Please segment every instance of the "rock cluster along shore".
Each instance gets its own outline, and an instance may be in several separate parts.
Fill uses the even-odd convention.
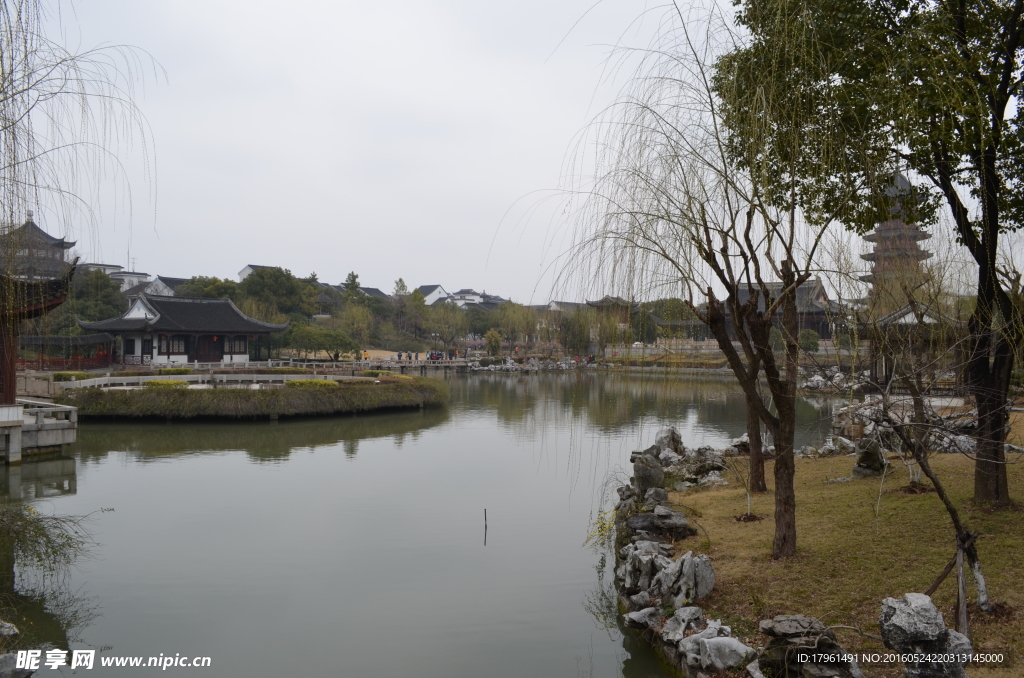
[[[781,615],[759,622],[759,632],[769,640],[764,647],[752,648],[732,635],[731,628],[718,619],[706,619],[704,610],[694,604],[711,594],[717,579],[709,556],[688,551],[676,558],[676,543],[696,534],[683,513],[671,506],[666,485],[679,489],[722,481],[718,472],[724,469],[723,453],[706,448],[686,449],[674,427],[660,430],[652,447],[632,454],[633,475],[628,484],[616,488],[620,499],[615,509],[615,585],[625,627],[639,630],[673,668],[689,678],[697,678],[705,671],[734,671],[743,669],[750,678],[865,678],[856,660],[848,661],[850,654],[839,645],[833,630],[819,620],[802,615]],[[885,646],[894,652],[922,656],[970,655],[970,640],[947,627],[928,595],[911,593],[898,600],[888,597],[882,604],[879,626]],[[966,678],[962,664],[955,661],[946,664],[906,663],[905,678]]]
[[[626,626],[640,630],[661,652],[669,663],[686,674],[695,676],[698,670],[728,670],[745,666],[755,659],[756,651],[731,635],[731,629],[719,620],[706,620],[702,609],[691,604],[708,596],[715,585],[715,574],[709,558],[690,551],[675,559],[674,543],[697,533],[683,514],[669,505],[666,480],[674,483],[700,484],[724,469],[721,454],[707,448],[687,451],[674,427],[659,431],[654,447],[632,455],[634,473],[629,484],[616,488],[620,499],[616,507],[616,558],[615,583]]]

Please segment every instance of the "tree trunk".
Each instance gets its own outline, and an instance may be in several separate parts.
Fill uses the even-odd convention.
[[[749,471],[748,482],[749,492],[767,493],[764,465],[763,446],[761,434],[761,421],[755,406],[750,401],[750,396],[747,396],[747,433],[749,441]]]
[[[791,556],[796,552],[796,523],[795,500],[795,463],[793,445],[795,428],[793,424],[793,413],[783,411],[787,408],[793,410],[792,404],[779,401],[778,406],[780,424],[778,434],[774,439],[775,449],[774,471],[775,487],[775,532],[773,544],[772,559],[779,559]]]
[[[796,291],[792,288],[785,296],[781,304],[782,314],[782,331],[785,341],[785,379],[769,379],[778,413],[778,430],[773,439],[775,446],[775,490],[776,526],[773,547],[773,559],[780,559],[794,555],[796,550],[795,473],[794,445],[795,437],[795,413],[799,350],[797,342],[799,327],[796,306]],[[787,289],[793,286],[796,281],[791,261],[784,260],[781,267],[783,287]]]
[[[989,377],[980,383],[974,379],[971,392],[976,402],[978,413],[978,425],[976,435],[976,456],[974,486],[974,501],[1003,505],[1009,504],[1007,472],[1004,445],[1007,413],[1006,406],[1008,395],[1008,375],[990,374],[1002,366],[997,359],[993,366],[986,364],[982,367]],[[973,364],[968,368],[974,370]]]

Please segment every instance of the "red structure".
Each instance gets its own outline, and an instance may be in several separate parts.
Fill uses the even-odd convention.
[[[0,275],[0,405],[15,404],[17,391],[16,372],[19,345],[18,330],[21,321],[42,316],[68,299],[77,263],[77,259],[58,277],[42,281],[18,279]]]

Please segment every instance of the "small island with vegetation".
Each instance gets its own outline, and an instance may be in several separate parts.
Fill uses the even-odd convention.
[[[119,389],[86,388],[66,392],[59,400],[63,404],[76,406],[81,417],[190,419],[197,418],[268,418],[359,413],[440,405],[448,401],[450,394],[449,387],[441,380],[375,372],[374,379],[359,379],[340,381],[324,379],[295,379],[278,388],[190,388],[186,380],[170,379],[149,381],[143,388]]]

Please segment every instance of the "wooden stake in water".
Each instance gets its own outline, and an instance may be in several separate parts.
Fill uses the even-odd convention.
[[[487,536],[487,510],[485,507],[484,512],[484,523],[485,527],[484,534],[484,546],[486,546]]]

